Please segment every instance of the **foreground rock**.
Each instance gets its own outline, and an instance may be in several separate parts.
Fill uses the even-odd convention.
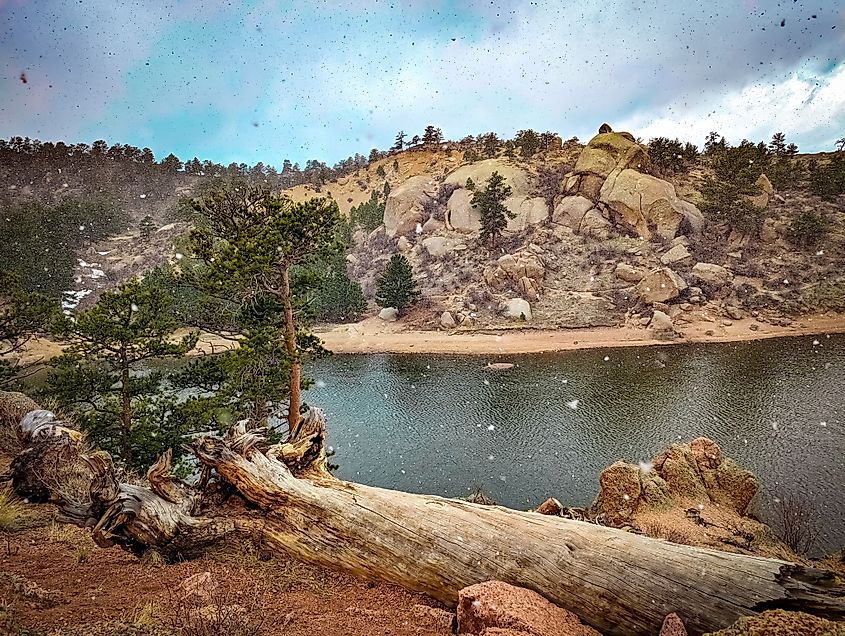
[[[582,625],[577,615],[556,606],[535,592],[499,581],[489,581],[464,588],[459,592],[457,612],[458,634],[492,635],[497,634],[525,634],[535,636],[600,636],[599,632],[587,626]]]
[[[719,446],[707,438],[700,437],[687,444],[674,444],[657,455],[651,463],[640,466],[618,461],[601,473],[599,494],[591,509],[594,515],[602,515],[613,525],[622,525],[631,521],[636,513],[642,509],[664,509],[675,506],[716,503],[742,516],[759,487],[757,480],[751,472],[740,467],[731,459],[723,458]]]

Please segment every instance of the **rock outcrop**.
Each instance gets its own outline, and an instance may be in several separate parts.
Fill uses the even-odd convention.
[[[425,220],[423,210],[423,203],[426,197],[434,197],[436,189],[436,183],[429,175],[420,175],[409,179],[392,190],[387,198],[383,220],[386,232],[389,237],[394,237],[415,231],[417,224],[422,224]]]
[[[504,316],[512,320],[518,320],[531,321],[533,316],[532,315],[531,307],[529,302],[522,298],[514,298],[501,304],[501,310]]]
[[[701,282],[714,287],[721,287],[729,283],[733,276],[729,270],[719,265],[711,263],[699,262],[694,265],[691,271],[692,275]]]
[[[742,516],[758,489],[758,481],[751,472],[740,467],[731,459],[723,458],[719,446],[709,438],[700,437],[687,444],[674,444],[660,453],[648,464],[638,466],[618,461],[603,471],[600,477],[600,491],[591,509],[593,515],[602,515],[613,525],[619,526],[631,521],[635,513],[644,508],[660,509],[680,504],[699,503],[716,503]]]
[[[458,593],[457,620],[457,633],[484,636],[519,634],[530,636],[600,636],[599,632],[581,623],[578,616],[551,603],[534,591],[518,587],[499,581],[489,581],[464,588]]]
[[[669,268],[660,268],[652,271],[645,275],[637,285],[637,292],[643,302],[647,303],[664,302],[677,298],[683,290],[687,289],[687,284],[679,275]]]

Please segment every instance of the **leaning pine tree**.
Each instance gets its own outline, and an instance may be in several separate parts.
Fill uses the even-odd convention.
[[[394,254],[376,281],[376,293],[375,300],[380,307],[393,307],[400,311],[410,305],[418,299],[420,295],[417,285],[413,278],[413,271],[410,263],[404,255]]]
[[[516,217],[503,203],[512,192],[511,187],[505,184],[505,178],[497,172],[493,172],[483,189],[476,189],[471,200],[471,205],[480,212],[481,222],[480,240],[495,247],[496,240],[507,225],[507,219]]]

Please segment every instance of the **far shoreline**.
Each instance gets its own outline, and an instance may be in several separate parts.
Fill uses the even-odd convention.
[[[776,326],[751,319],[735,320],[727,324],[699,321],[682,326],[682,336],[672,340],[654,339],[648,329],[625,326],[579,329],[540,329],[486,328],[477,330],[429,331],[402,329],[401,323],[385,323],[372,319],[327,330],[316,330],[315,334],[322,339],[325,347],[336,354],[417,354],[487,356],[561,352],[589,349],[690,344],[707,344],[754,341],[773,338],[819,336],[845,333],[845,315],[828,315],[806,315],[796,320],[796,324],[788,326]]]

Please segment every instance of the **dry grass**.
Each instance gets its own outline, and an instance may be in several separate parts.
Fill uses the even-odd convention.
[[[230,543],[216,548],[206,554],[206,558],[212,565],[217,564],[248,571],[248,576],[263,584],[265,588],[275,594],[297,590],[305,590],[322,594],[329,593],[333,585],[325,570],[311,566],[293,558],[287,558],[262,550],[256,545],[249,543],[240,544]]]
[[[7,488],[0,488],[0,533],[11,533],[37,526],[38,524],[38,518],[30,509]]]
[[[51,608],[66,601],[59,592],[45,590],[32,581],[11,572],[0,572],[0,588],[3,592],[5,600],[22,601],[39,608]]]
[[[649,537],[668,541],[674,543],[684,545],[694,545],[694,541],[690,535],[679,528],[673,527],[672,525],[658,521],[645,521],[640,524],[639,529],[643,534]]]

